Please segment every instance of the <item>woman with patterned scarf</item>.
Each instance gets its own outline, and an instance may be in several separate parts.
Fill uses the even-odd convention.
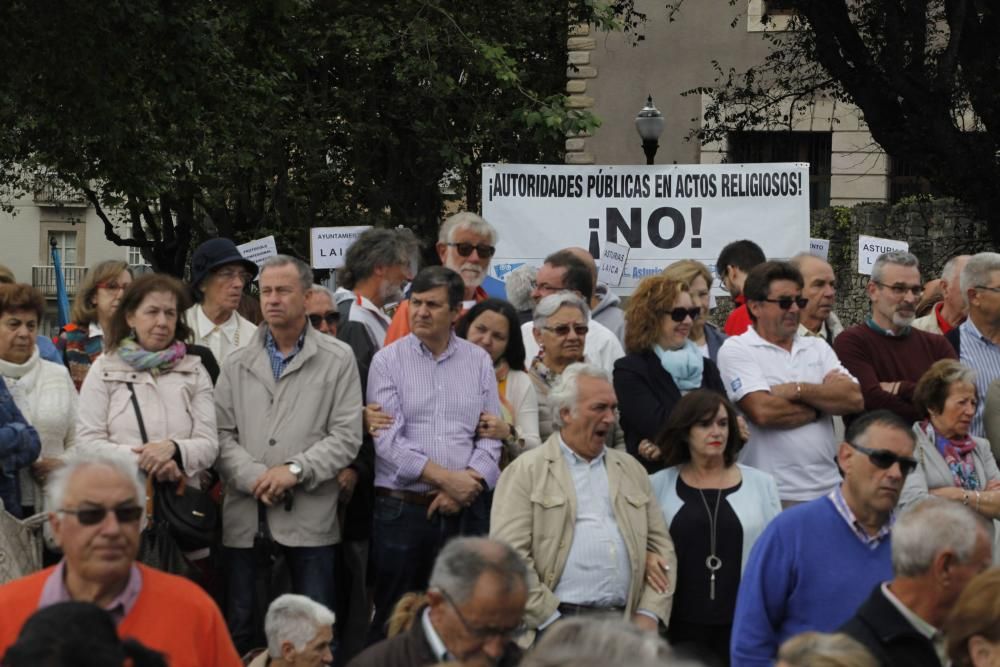
[[[975,371],[955,360],[947,359],[935,362],[918,382],[914,392],[914,403],[927,414],[926,419],[913,425],[916,441],[915,457],[919,464],[905,482],[900,501],[901,507],[912,503],[929,494],[959,502],[989,519],[1000,518],[1000,473],[988,440],[970,435],[969,428],[979,399],[974,382]],[[878,443],[859,443],[876,449]]]
[[[78,411],[77,446],[92,448],[126,448],[135,454],[140,470],[160,481],[178,481],[183,477],[197,488],[201,487],[200,474],[212,466],[219,452],[212,382],[199,356],[188,350],[189,329],[178,315],[191,305],[185,287],[173,277],[161,274],[146,274],[135,280],[127,289],[105,335],[106,353],[96,359],[81,388]],[[143,438],[138,413],[147,435]]]

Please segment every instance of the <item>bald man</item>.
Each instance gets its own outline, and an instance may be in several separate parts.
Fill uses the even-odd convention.
[[[581,247],[571,247],[567,250],[586,264],[591,273],[594,287],[592,296],[590,300],[591,317],[611,331],[624,346],[625,322],[624,313],[620,305],[620,298],[612,292],[608,286],[597,284],[598,269],[596,262],[588,250]]]

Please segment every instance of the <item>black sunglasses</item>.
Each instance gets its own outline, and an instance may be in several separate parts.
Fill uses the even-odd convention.
[[[804,309],[808,303],[809,300],[805,297],[800,296],[798,297],[786,297],[788,296],[775,299],[763,299],[762,301],[770,303],[774,303],[778,305],[781,310],[789,310],[793,303],[798,306],[799,309]]]
[[[328,326],[335,324],[339,321],[339,312],[329,312],[323,315],[315,314],[308,315],[308,318],[313,328],[318,329],[324,320]]]
[[[701,309],[697,307],[689,308],[682,308],[678,307],[663,313],[670,316],[673,321],[679,323],[684,321],[688,316],[693,320],[697,320],[701,314]]]
[[[578,337],[585,337],[590,329],[587,325],[577,325],[571,326],[568,324],[563,324],[552,327],[546,326],[542,328],[551,332],[560,337],[567,336],[571,330],[575,332]]]
[[[90,526],[101,523],[105,518],[109,511],[113,512],[116,518],[119,523],[130,523],[138,521],[142,515],[144,509],[139,506],[127,506],[110,509],[103,507],[98,507],[78,509],[62,509],[58,511],[61,513],[70,514],[75,516],[81,525]]]
[[[494,246],[486,244],[456,243],[448,243],[447,245],[456,248],[458,253],[461,257],[469,257],[474,249],[481,258],[489,258],[493,256],[496,250]]]
[[[847,442],[851,447],[868,456],[871,462],[877,467],[884,470],[888,469],[894,464],[898,463],[901,472],[903,476],[907,476],[916,468],[918,463],[913,457],[901,456],[887,450],[868,448],[851,442]]]

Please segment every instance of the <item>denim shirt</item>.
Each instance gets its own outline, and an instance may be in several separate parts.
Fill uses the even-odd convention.
[[[20,518],[22,513],[18,475],[20,469],[29,465],[37,459],[40,453],[40,440],[36,430],[27,421],[16,405],[5,383],[0,379],[0,498],[6,511]]]

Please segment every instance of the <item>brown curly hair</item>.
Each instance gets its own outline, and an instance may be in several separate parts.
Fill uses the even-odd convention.
[[[680,293],[689,291],[688,284],[662,275],[655,275],[643,279],[628,301],[625,314],[626,326],[625,347],[627,352],[636,353],[650,349],[656,344],[661,332],[661,320],[665,311],[671,310]]]

